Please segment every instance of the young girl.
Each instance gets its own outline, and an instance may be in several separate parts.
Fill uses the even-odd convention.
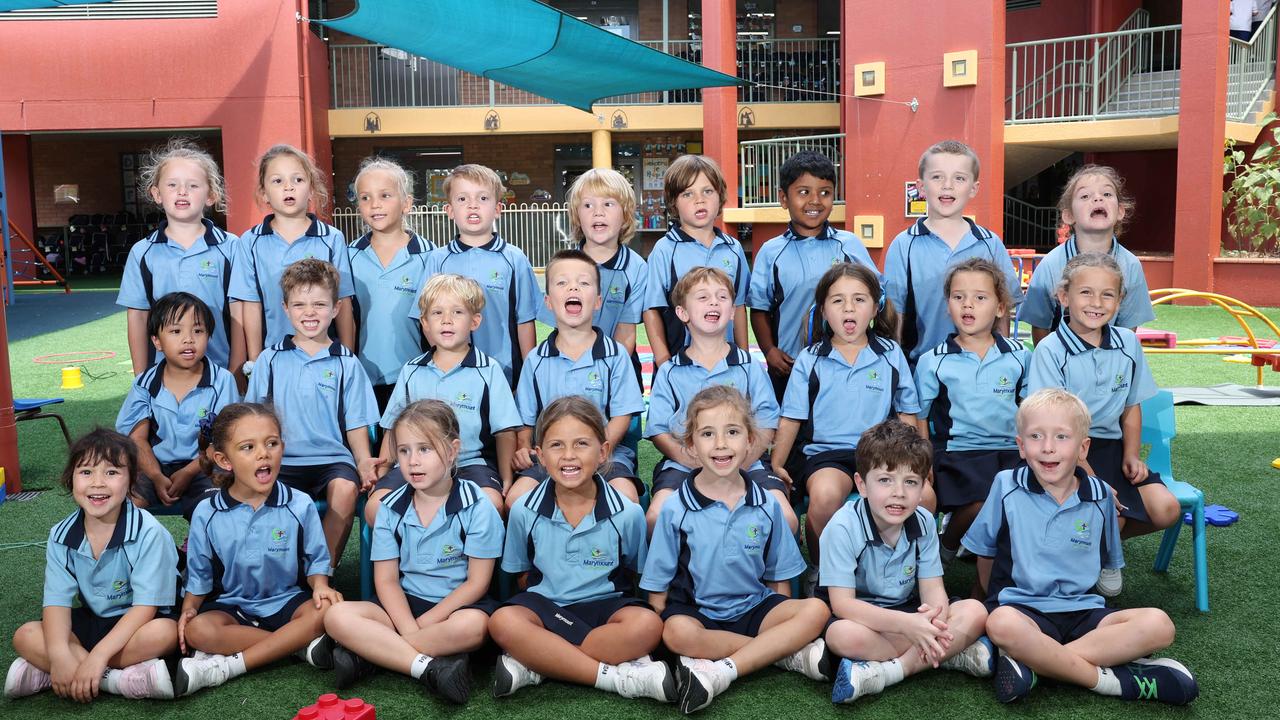
[[[243,372],[250,375],[255,360],[264,348],[278,343],[294,332],[284,308],[280,279],[286,266],[302,259],[311,257],[328,261],[338,269],[340,279],[338,315],[334,323],[339,343],[349,348],[355,348],[355,322],[349,298],[354,294],[350,261],[343,232],[318,220],[309,210],[322,208],[329,202],[324,175],[310,157],[297,148],[281,144],[269,148],[258,161],[258,201],[269,205],[272,211],[261,223],[243,233],[229,291],[232,298],[243,301],[242,311],[248,361]]]
[[[668,648],[681,656],[678,680],[680,709],[687,714],[705,707],[735,679],[774,663],[817,680],[830,679],[829,662],[824,662],[825,646],[820,636],[831,613],[820,599],[788,600],[788,580],[804,571],[805,564],[778,502],[758,484],[750,481],[742,472],[758,430],[746,397],[728,385],[713,385],[697,393],[690,402],[682,439],[687,450],[700,461],[659,514],[640,586],[665,621],[663,639]]]
[[[322,640],[324,611],[342,598],[328,583],[330,562],[320,519],[311,498],[277,481],[283,450],[279,420],[268,407],[254,403],[236,403],[225,408],[211,424],[208,453],[220,472],[214,476],[222,490],[201,502],[193,516],[187,543],[186,593],[178,623],[178,637],[182,652],[197,651],[195,657],[181,659],[176,678],[176,695],[189,695],[200,689],[219,685],[230,679],[299,651],[311,665],[329,667],[332,646]],[[311,591],[301,588],[304,577]]]
[[[380,413],[384,412],[398,374],[405,362],[421,353],[423,349],[418,325],[408,316],[425,278],[426,256],[432,245],[407,228],[404,215],[412,206],[412,180],[402,166],[393,161],[371,156],[363,161],[354,181],[359,212],[370,230],[348,248],[354,289],[355,317],[358,330],[358,347],[354,348],[371,380]]]
[[[953,559],[962,537],[986,499],[995,474],[1021,462],[1016,442],[1015,413],[1025,394],[1030,353],[1020,344],[1005,339],[996,328],[996,318],[1006,317],[1012,301],[1001,269],[985,258],[971,258],[951,267],[944,282],[948,311],[956,330],[946,341],[923,354],[918,360],[915,374],[921,412],[920,430],[934,443],[933,468],[938,507],[951,514],[941,538],[941,556],[946,563]]]
[[[665,663],[653,662],[648,656],[659,644],[663,632],[661,619],[633,594],[635,577],[644,562],[646,526],[642,509],[606,483],[597,472],[609,456],[604,417],[593,402],[584,397],[568,395],[555,400],[544,409],[536,424],[536,452],[550,475],[511,509],[501,569],[510,573],[527,573],[527,590],[517,594],[491,616],[488,630],[504,653],[495,666],[494,696],[501,697],[542,681],[544,676],[610,691],[629,698],[646,697],[666,702],[675,700],[675,679]]]
[[[1124,295],[1123,274],[1115,258],[1103,253],[1084,253],[1067,261],[1057,292],[1058,303],[1065,309],[1065,322],[1035,347],[1029,374],[1028,393],[1047,387],[1062,387],[1079,396],[1087,406],[1091,420],[1084,470],[1113,487],[1120,507],[1122,538],[1145,534],[1169,527],[1181,520],[1180,504],[1164,485],[1158,473],[1151,473],[1140,457],[1141,435],[1141,403],[1158,392],[1135,333],[1125,328],[1110,326]],[[1121,570],[1102,569],[1097,588],[1099,594],[1111,598],[1122,590]]]
[[[740,242],[714,226],[723,206],[726,184],[720,169],[712,159],[699,155],[685,155],[672,162],[664,177],[665,206],[676,218],[667,234],[658,240],[648,257],[648,276],[644,323],[654,355],[654,368],[659,367],[687,343],[686,330],[676,314],[670,296],[676,282],[691,268],[699,266],[717,267],[729,275],[735,286],[733,320],[726,332],[726,338],[740,348],[748,347],[746,304],[750,270]]]
[[[852,491],[856,469],[855,451],[859,436],[866,429],[892,415],[914,426],[919,409],[913,377],[900,347],[891,339],[897,320],[892,304],[887,302],[875,272],[857,263],[836,263],[820,278],[815,294],[815,305],[822,315],[821,340],[802,351],[793,366],[784,397],[772,458],[774,473],[793,488],[792,498],[802,498],[807,491],[809,499],[806,528],[810,558],[818,558],[818,542],[822,529]],[[799,474],[794,483],[786,462],[798,442],[803,458],[790,464]],[[926,487],[924,506],[933,509],[934,499]]]
[[[461,444],[458,421],[450,407],[439,400],[421,400],[408,405],[395,422],[393,429],[399,465],[408,484],[386,495],[374,529],[372,554],[378,602],[344,602],[327,612],[324,628],[340,645],[333,650],[337,689],[345,688],[372,669],[370,663],[407,674],[421,681],[431,692],[455,703],[467,703],[470,691],[467,654],[484,644],[488,615],[497,605],[486,596],[496,560],[502,553],[503,525],[496,509],[475,483],[455,477]]]
[[[1144,274],[1139,260],[1117,241],[1134,210],[1134,200],[1125,192],[1124,181],[1114,168],[1089,164],[1076,171],[1067,182],[1057,205],[1063,223],[1071,228],[1072,234],[1066,243],[1051,250],[1036,267],[1028,288],[1019,319],[1031,323],[1033,340],[1037,344],[1060,324],[1063,309],[1057,301],[1057,290],[1066,262],[1080,254],[1090,252],[1108,253],[1118,262],[1123,275],[1123,296],[1113,322],[1117,325],[1134,330],[1139,326],[1155,319]]]
[[[217,320],[209,332],[208,358],[223,368],[239,367],[244,358],[243,337],[238,304],[228,298],[238,239],[203,216],[208,208],[224,214],[227,208],[223,178],[216,162],[208,153],[184,138],[173,138],[164,148],[153,150],[140,171],[140,194],[162,208],[165,218],[151,235],[136,243],[129,251],[116,303],[127,308],[127,333],[134,375],[139,375],[153,364],[156,355],[147,333],[150,310],[159,298],[171,292],[186,291],[200,298],[210,309]]]
[[[98,428],[73,443],[60,480],[80,509],[52,527],[47,544],[42,620],[24,623],[13,636],[13,645],[19,656],[8,669],[4,691],[9,699],[27,696],[52,687],[57,695],[84,703],[93,700],[101,691],[136,698],[173,699],[174,689],[163,659],[177,647],[177,624],[168,616],[177,596],[177,553],[171,534],[147,512],[127,500],[138,475],[135,446],[126,436]]]

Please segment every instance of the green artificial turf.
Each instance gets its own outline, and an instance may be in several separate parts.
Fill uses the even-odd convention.
[[[829,686],[771,669],[740,681],[703,714],[708,718],[815,717],[901,718],[968,717],[1075,719],[1082,717],[1122,718],[1273,718],[1280,618],[1270,605],[1280,593],[1273,552],[1280,515],[1276,494],[1280,473],[1269,465],[1280,453],[1280,412],[1275,408],[1177,408],[1178,436],[1174,443],[1174,475],[1205,490],[1208,501],[1238,510],[1242,520],[1229,528],[1208,528],[1208,546],[1212,613],[1202,614],[1195,610],[1188,530],[1180,542],[1169,574],[1157,575],[1150,569],[1159,538],[1147,537],[1126,541],[1125,590],[1116,603],[1122,607],[1153,605],[1165,608],[1179,627],[1178,640],[1164,654],[1183,660],[1199,677],[1202,697],[1188,710],[1128,703],[1046,683],[1015,707],[996,704],[989,683],[960,674],[939,672],[917,677],[846,709],[829,704]],[[75,434],[97,424],[110,425],[130,381],[122,313],[89,324],[12,344],[10,350],[16,396],[65,396],[69,401],[60,409]],[[80,717],[135,719],[139,714],[207,720],[285,720],[332,686],[327,674],[290,661],[173,703],[134,702],[108,696],[85,708],[46,694],[18,701],[0,701],[0,717]],[[345,693],[375,704],[380,718],[420,717],[587,720],[673,717],[677,710],[648,701],[628,701],[595,690],[548,683],[499,701],[488,696],[492,655],[477,659],[473,701],[465,708],[448,707],[424,696],[413,681],[384,672]],[[8,638],[20,623],[39,617],[44,549],[14,544],[43,542],[51,525],[74,509],[70,499],[56,489],[28,502],[7,502],[0,507],[0,632]],[[52,423],[23,423],[19,429],[24,482],[30,487],[52,487],[66,455],[62,439]],[[1253,369],[1212,358],[1148,356],[1160,386],[1254,382]],[[1155,327],[1177,331],[1180,339],[1240,334],[1235,323],[1215,309],[1158,307]],[[32,364],[33,355],[82,349],[110,349],[118,353],[115,359],[84,364],[98,379],[86,379],[85,390],[59,392],[59,367]],[[339,588],[353,597],[358,589],[354,541],[335,580]],[[965,594],[973,578],[973,567],[960,561],[948,569],[947,584],[953,594]],[[649,443],[641,442],[641,472],[647,474],[658,456]],[[180,541],[186,531],[181,519],[162,519]],[[14,656],[7,643],[0,652],[0,666],[7,667]],[[1280,374],[1267,371],[1267,383],[1280,386]],[[1268,311],[1279,322],[1280,311]]]

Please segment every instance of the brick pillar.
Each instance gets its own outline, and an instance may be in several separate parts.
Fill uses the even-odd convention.
[[[726,187],[725,207],[738,206],[737,117],[737,87],[727,87],[707,88],[703,89],[703,106],[704,128],[703,133],[704,153],[719,163],[725,175]],[[702,0],[703,65],[736,77],[736,3],[732,0]]]

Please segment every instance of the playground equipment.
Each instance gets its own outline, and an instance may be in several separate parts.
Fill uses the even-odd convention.
[[[1229,355],[1250,355],[1252,364],[1256,367],[1258,387],[1264,386],[1263,368],[1269,366],[1280,373],[1280,353],[1275,346],[1280,340],[1280,328],[1269,318],[1250,305],[1227,295],[1179,288],[1163,288],[1149,291],[1152,305],[1167,304],[1179,300],[1190,299],[1201,300],[1220,307],[1234,318],[1245,333],[1238,337],[1223,337],[1207,340],[1178,340],[1173,347],[1145,347],[1144,352],[1150,354]],[[1256,319],[1266,326],[1275,337],[1271,339],[1257,337],[1254,330],[1246,320],[1250,318]]]

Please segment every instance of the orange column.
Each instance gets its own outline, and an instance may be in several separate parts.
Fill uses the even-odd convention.
[[[704,122],[703,137],[704,153],[720,165],[725,175],[726,183],[725,207],[738,206],[738,180],[737,87],[719,87],[703,89],[703,110]],[[703,65],[736,77],[736,3],[732,0],[702,0],[702,33]]]
[[[1180,114],[1179,123],[1173,278],[1173,286],[1206,291],[1213,290],[1213,261],[1220,253],[1222,218],[1222,164],[1225,127],[1228,56],[1228,0],[1183,2]]]

